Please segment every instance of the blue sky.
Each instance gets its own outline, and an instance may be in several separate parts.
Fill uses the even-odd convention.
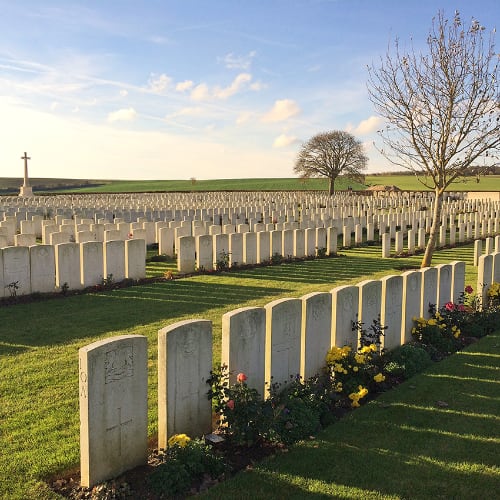
[[[466,22],[475,17],[490,30],[498,24],[499,13],[498,0],[438,0],[174,0],[84,0],[0,0],[0,176],[19,177],[23,172],[22,152],[31,156],[30,173],[31,177],[54,177],[104,179],[202,179],[256,177],[293,177],[293,164],[301,143],[319,132],[338,129],[349,131],[365,144],[369,160],[368,172],[386,171],[391,168],[372,146],[381,123],[366,96],[367,65],[378,61],[395,37],[423,48],[433,17],[441,8],[449,18],[457,8]]]

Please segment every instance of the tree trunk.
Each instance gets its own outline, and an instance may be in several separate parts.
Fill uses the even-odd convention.
[[[421,263],[421,268],[423,268],[431,266],[432,259],[436,244],[439,232],[440,223],[441,215],[441,211],[444,192],[440,189],[436,187],[435,194],[435,199],[433,205],[432,221],[429,239],[427,243],[425,251],[424,256]]]
[[[334,186],[335,182],[335,178],[331,177],[329,179],[329,194],[330,196],[334,194],[335,190]]]

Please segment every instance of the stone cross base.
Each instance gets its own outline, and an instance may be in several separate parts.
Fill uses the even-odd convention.
[[[19,196],[22,197],[33,197],[34,195],[31,186],[21,186]]]

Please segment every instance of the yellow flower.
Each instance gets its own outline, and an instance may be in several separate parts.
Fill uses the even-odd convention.
[[[352,408],[356,408],[361,406],[360,405],[358,401],[357,400],[353,400],[355,401],[352,401],[351,406]]]
[[[378,373],[373,377],[375,382],[379,383],[384,381],[385,380],[385,376],[381,373]]]
[[[359,369],[356,365],[354,368],[353,366],[353,371],[356,372],[358,372]]]
[[[185,434],[175,434],[168,439],[168,447],[172,447],[176,445],[180,447],[184,447],[192,440]]]
[[[354,355],[355,361],[359,364],[364,364],[366,360],[366,357],[362,354],[356,354]]]
[[[360,386],[360,389],[358,393],[360,399],[364,397],[368,394],[368,390],[367,389]]]
[[[437,325],[437,321],[433,318],[432,318],[428,320],[427,324],[431,326],[435,326]]]

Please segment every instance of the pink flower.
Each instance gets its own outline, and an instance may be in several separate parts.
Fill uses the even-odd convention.
[[[234,400],[229,400],[226,404],[226,405],[230,410],[234,410],[234,406],[235,406]]]
[[[473,291],[473,290],[472,286],[468,285],[465,287],[465,291],[467,294],[471,294]]]
[[[455,310],[455,306],[453,302],[449,302],[445,304],[445,307],[447,311],[453,311]]]
[[[237,381],[241,383],[245,382],[246,381],[248,377],[243,373],[239,373],[237,376]]]
[[[458,310],[461,312],[465,312],[466,310],[465,306],[463,304],[459,304],[461,305],[458,305]]]

